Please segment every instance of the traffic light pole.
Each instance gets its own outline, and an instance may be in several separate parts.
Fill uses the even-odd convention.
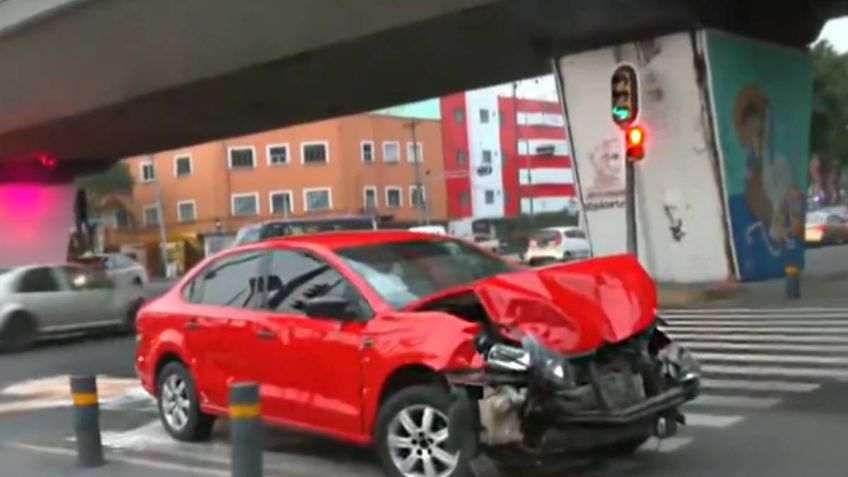
[[[637,228],[636,211],[635,182],[635,165],[633,161],[625,160],[625,197],[627,248],[627,252],[638,256]]]

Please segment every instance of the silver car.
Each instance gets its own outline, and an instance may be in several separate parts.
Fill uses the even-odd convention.
[[[0,272],[0,350],[17,351],[29,347],[43,334],[64,334],[105,327],[118,327],[134,332],[136,314],[144,299],[138,287],[117,286],[104,272],[79,265],[61,264],[20,267]]]
[[[106,253],[104,254],[90,254],[74,260],[74,262],[102,270],[119,286],[134,286],[141,287],[148,283],[148,277],[144,266],[123,253]]]

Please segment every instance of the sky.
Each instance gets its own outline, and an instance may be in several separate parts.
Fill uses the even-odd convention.
[[[542,77],[519,81],[517,92],[518,97],[540,99],[557,100],[556,86],[552,75],[542,76]],[[837,51],[841,53],[848,52],[848,16],[827,21],[820,35],[819,39],[825,38],[834,46]],[[497,86],[502,96],[512,96],[512,88],[511,84]]]

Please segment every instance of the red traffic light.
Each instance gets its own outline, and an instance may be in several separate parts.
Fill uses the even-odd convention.
[[[626,145],[626,157],[628,161],[636,161],[641,160],[644,156],[644,152],[645,130],[640,126],[631,126],[627,128],[625,135]]]

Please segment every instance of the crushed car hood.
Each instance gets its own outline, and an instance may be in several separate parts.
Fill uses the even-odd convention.
[[[492,321],[511,329],[531,334],[551,350],[563,353],[583,353],[592,351],[606,343],[615,343],[627,339],[650,325],[654,319],[657,297],[654,282],[633,255],[617,255],[497,275],[477,282],[473,287]]]

